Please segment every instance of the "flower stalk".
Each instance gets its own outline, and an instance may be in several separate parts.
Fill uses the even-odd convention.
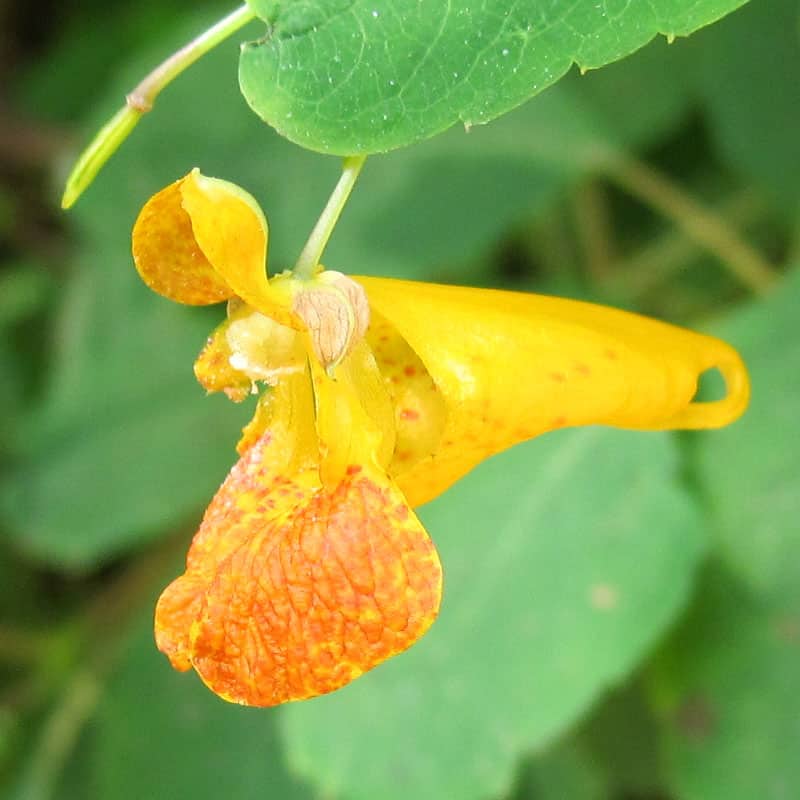
[[[142,116],[150,110],[161,91],[197,60],[252,20],[257,15],[246,3],[224,18],[169,57],[144,78],[126,97],[126,104],[100,130],[79,158],[68,177],[61,203],[63,209],[69,209],[87,188],[110,157],[130,134]]]
[[[352,156],[344,159],[342,174],[300,255],[293,269],[295,277],[302,280],[311,279],[320,269],[319,264],[324,250],[335,227],[355,183],[366,160],[366,156]]]

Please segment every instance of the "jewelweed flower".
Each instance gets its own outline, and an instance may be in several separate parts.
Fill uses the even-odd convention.
[[[320,268],[312,278],[301,279],[288,272],[266,278],[267,222],[253,198],[233,184],[203,176],[196,170],[149,199],[132,232],[134,260],[145,283],[168,299],[187,304],[228,303],[227,319],[212,333],[195,364],[196,377],[208,391],[223,391],[235,402],[260,391],[255,413],[237,446],[241,456],[213,499],[189,550],[185,572],[162,593],[155,614],[156,643],[179,671],[194,668],[209,688],[228,701],[264,707],[333,691],[414,643],[434,623],[442,593],[442,570],[434,545],[412,509],[440,494],[481,461],[514,444],[553,429],[594,423],[643,430],[721,427],[741,415],[749,399],[746,370],[735,350],[718,340],[629,313],[576,301],[526,294],[365,277],[350,277]],[[709,403],[694,400],[700,374],[714,367],[725,377],[726,397]]]

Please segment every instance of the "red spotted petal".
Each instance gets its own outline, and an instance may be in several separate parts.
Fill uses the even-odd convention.
[[[350,465],[339,485],[329,490],[322,487],[317,467],[286,475],[280,468],[285,459],[268,432],[243,455],[213,500],[189,553],[187,572],[165,589],[156,612],[156,641],[177,668],[193,666],[207,685],[224,699],[248,705],[269,706],[331,692],[413,644],[429,628],[438,613],[441,591],[441,567],[432,541],[393,482],[372,466]]]

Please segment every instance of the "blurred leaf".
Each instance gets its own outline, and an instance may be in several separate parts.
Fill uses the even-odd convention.
[[[46,58],[35,64],[27,74],[21,75],[12,87],[15,103],[38,120],[49,122],[72,122],[89,112],[93,104],[102,99],[103,81],[97,78],[117,69],[121,52],[135,52],[152,41],[154,32],[172,27],[178,15],[185,10],[185,5],[178,0],[137,0],[135,4],[113,3],[104,8],[88,9],[84,3],[84,13],[68,16],[65,30],[61,31],[58,39],[47,52]],[[211,15],[216,16],[230,4],[220,0],[197,0],[191,5],[195,12],[207,7]],[[102,30],[102,35],[86,35],[90,29]],[[162,49],[161,60],[169,54],[169,49]]]
[[[600,4],[590,0],[546,4],[529,0],[500,8],[490,3],[444,2],[411,5],[387,0],[334,0],[313,4],[283,4],[268,0],[248,0],[270,29],[265,37],[242,48],[239,77],[243,93],[255,111],[288,139],[316,151],[343,155],[382,152],[418,142],[461,122],[468,126],[487,122],[515,107],[561,78],[575,64],[592,69],[620,59],[643,46],[659,32],[684,36],[739,7],[745,0],[652,0],[647,3]]]
[[[665,770],[673,793],[682,800],[790,800],[796,796],[800,777],[800,730],[797,725],[800,718],[800,592],[765,604],[734,579],[716,570],[706,580],[697,606],[665,650],[652,675],[654,694],[666,727],[664,739]]]
[[[511,796],[511,800],[604,800],[608,797],[607,790],[607,782],[603,769],[586,751],[581,745],[571,740],[551,748],[525,764],[518,788]]]
[[[89,796],[112,800],[141,800],[145,798],[168,798],[172,800],[198,800],[227,797],[245,800],[272,798],[279,800],[308,800],[313,794],[287,773],[276,728],[276,714],[266,709],[248,709],[225,703],[207,690],[194,674],[177,674],[154,646],[150,614],[131,643],[123,665],[107,687],[92,725],[89,757],[94,778]]]
[[[86,567],[195,514],[202,497],[210,495],[236,457],[233,445],[244,415],[218,398],[207,400],[191,378],[191,362],[214,322],[204,314],[191,315],[181,308],[174,317],[163,313],[167,304],[139,289],[137,276],[128,263],[126,242],[107,246],[99,236],[87,241],[86,269],[76,273],[64,298],[54,334],[55,348],[47,395],[40,406],[32,408],[13,433],[16,467],[0,487],[0,509],[10,532],[22,548],[47,560],[72,567]]]
[[[654,697],[670,726],[665,741],[669,777],[681,800],[782,800],[794,797],[800,780],[800,561],[800,496],[796,490],[800,476],[800,453],[790,439],[797,426],[800,348],[797,335],[797,305],[800,300],[800,271],[795,270],[771,296],[734,316],[715,331],[737,343],[750,367],[754,388],[753,403],[743,419],[729,429],[696,441],[696,471],[707,495],[713,528],[725,568],[713,570],[693,613],[662,653],[653,678]]]
[[[662,782],[659,747],[660,743],[660,730],[642,689],[640,681],[636,678],[606,696],[578,732],[577,739],[605,770],[607,783],[613,787],[609,797],[653,798],[658,797]]]
[[[422,642],[337,693],[284,709],[289,762],[324,792],[340,798],[480,798],[506,791],[520,756],[545,746],[586,710],[603,689],[623,679],[685,602],[694,568],[704,549],[699,519],[690,500],[677,485],[675,452],[668,437],[590,429],[552,434],[488,461],[421,513],[440,551],[445,569],[445,600],[440,618]]]
[[[0,458],[5,458],[25,393],[24,389],[28,370],[23,362],[33,348],[21,352],[18,342],[23,336],[17,336],[17,327],[42,309],[46,300],[51,296],[52,286],[45,273],[34,263],[1,264],[0,281],[0,373],[3,377],[0,383]]]
[[[17,222],[19,212],[17,199],[14,195],[12,188],[0,181],[0,244],[3,244],[5,239],[11,237],[14,228]]]
[[[701,91],[705,111],[721,154],[740,172],[771,190],[774,196],[795,206],[799,197],[800,149],[797,145],[797,132],[800,128],[800,10],[796,0],[771,0],[752,4],[710,30],[702,42],[689,42],[689,48],[696,64],[693,75]]]
[[[48,276],[39,265],[29,262],[22,263],[2,264],[2,272],[0,272],[0,329],[4,330],[38,311],[53,288]]]
[[[800,493],[796,490],[800,479],[800,450],[787,444],[787,434],[797,430],[798,399],[800,395],[800,338],[797,334],[797,309],[800,302],[800,270],[796,270],[765,300],[754,304],[715,328],[715,333],[733,343],[739,348],[750,370],[753,389],[751,405],[742,420],[729,428],[713,435],[700,437],[697,442],[697,468],[711,508],[713,527],[722,556],[737,576],[745,580],[760,594],[781,596],[786,587],[800,586]]]

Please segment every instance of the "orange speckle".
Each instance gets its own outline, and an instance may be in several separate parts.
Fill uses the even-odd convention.
[[[590,367],[584,363],[579,362],[575,364],[575,370],[580,374],[584,376],[590,376],[592,371]]]
[[[413,377],[416,373],[416,368],[412,365],[405,366],[403,371],[405,376],[409,377]]]
[[[405,408],[400,411],[400,416],[403,420],[412,421],[418,420],[420,416],[419,412],[413,409]]]
[[[618,359],[618,353],[614,350],[610,348],[606,348],[604,352],[605,357],[610,360],[614,361]]]
[[[565,426],[567,422],[567,418],[564,416],[558,416],[553,418],[550,424],[550,427],[555,428],[561,427]]]
[[[563,383],[567,380],[566,375],[560,372],[552,372],[548,375],[554,382]]]

